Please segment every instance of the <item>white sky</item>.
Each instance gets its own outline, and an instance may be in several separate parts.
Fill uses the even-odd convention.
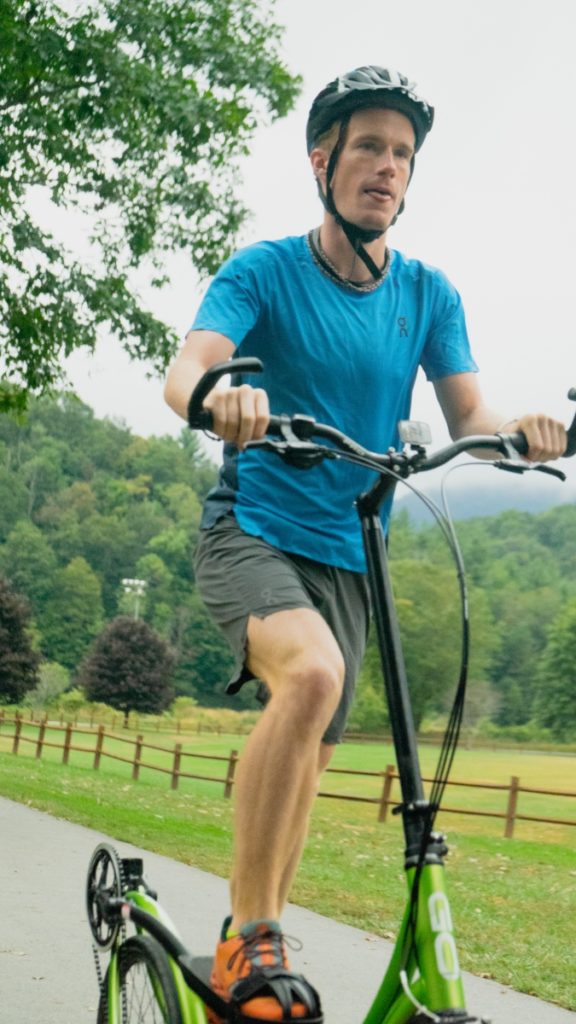
[[[243,234],[242,243],[305,232],[322,218],[306,156],[303,129],[312,98],[331,78],[360,64],[377,63],[400,69],[418,84],[419,91],[436,109],[435,126],[417,160],[416,172],[408,193],[406,211],[388,235],[391,246],[443,269],[461,293],[485,396],[505,416],[543,409],[567,421],[572,409],[565,397],[568,387],[576,384],[574,253],[576,249],[576,155],[574,104],[576,97],[576,3],[570,0],[413,0],[409,3],[398,0],[277,0],[277,20],[286,27],[282,56],[291,70],[304,76],[304,93],[291,115],[259,133],[244,167],[243,195],[254,216]],[[122,417],[137,434],[179,433],[182,424],[163,404],[161,381],[146,381],[146,367],[127,363],[116,341],[103,342],[96,356],[76,355],[69,362],[70,379],[80,395],[101,416]],[[182,259],[172,267],[172,285],[161,294],[145,296],[152,308],[184,336],[201,297],[191,264]],[[436,443],[447,438],[430,384],[418,382],[412,414],[431,423]]]

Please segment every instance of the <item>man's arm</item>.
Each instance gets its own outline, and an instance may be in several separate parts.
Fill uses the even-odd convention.
[[[164,396],[167,403],[179,416],[186,420],[189,400],[196,385],[205,372],[216,363],[226,361],[234,354],[235,346],[226,336],[213,331],[199,330],[189,332],[183,347],[169,369],[164,390]],[[212,412],[214,433],[241,448],[249,440],[260,438],[265,434],[269,417],[268,399],[265,391],[246,385],[228,388],[222,385],[217,385],[204,401],[204,407]]]
[[[547,461],[559,458],[566,449],[566,433],[563,424],[544,414],[527,414],[509,419],[488,408],[483,401],[476,373],[466,373],[448,376],[435,382],[436,394],[453,439],[474,434],[491,434],[501,431],[508,433],[522,431],[528,440],[528,458],[532,461]],[[491,457],[490,453],[485,453],[484,457]]]

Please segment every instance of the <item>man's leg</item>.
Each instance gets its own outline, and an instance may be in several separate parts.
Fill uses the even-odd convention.
[[[322,737],[339,703],[344,677],[344,664],[338,644],[322,617],[313,610],[304,608],[274,613],[262,619],[251,616],[248,627],[247,662],[255,675],[265,681],[271,693],[271,698],[248,742],[240,761],[235,791],[235,833],[234,866],[231,885],[233,912],[231,931],[239,930],[246,922],[261,919],[278,920],[303,846],[309,814],[317,789],[319,768],[328,755],[323,751]]]
[[[309,817],[302,825],[301,834],[295,840],[294,847],[285,869],[284,876],[281,883],[279,896],[281,910],[287,901],[294,877],[298,868],[308,833]],[[327,766],[336,746],[322,742],[317,773],[317,791],[320,777]]]

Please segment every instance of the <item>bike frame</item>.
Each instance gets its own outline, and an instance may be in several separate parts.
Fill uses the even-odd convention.
[[[388,556],[379,512],[381,505],[394,491],[395,478],[381,476],[372,489],[358,498],[357,503],[367,564],[367,572],[402,796],[401,812],[406,846],[405,863],[408,887],[407,906],[391,960],[379,990],[363,1024],[405,1024],[423,1006],[428,1011],[465,1010],[465,1000],[446,887],[443,860],[445,850],[440,837],[433,835],[429,842],[424,863],[419,871],[416,920],[413,924],[411,898],[417,870],[416,866],[429,806],[425,798],[418,754],[415,729],[389,568]],[[405,987],[401,984],[401,970],[405,959]]]
[[[170,918],[156,898],[143,888],[128,890],[122,899],[130,906],[130,915],[136,926],[137,933],[149,932],[165,948],[166,931],[172,938],[171,946],[180,945],[177,931]],[[173,948],[167,951],[177,993],[183,1024],[206,1024],[206,1005],[186,981],[175,955],[176,950]],[[118,952],[123,940],[119,937],[112,949],[108,972],[107,999],[107,1024],[123,1024],[122,1015],[122,997],[118,967]]]

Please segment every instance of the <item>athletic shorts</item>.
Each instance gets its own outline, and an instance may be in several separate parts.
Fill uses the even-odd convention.
[[[324,565],[304,557],[280,551],[260,538],[249,535],[240,529],[233,513],[228,513],[209,529],[201,532],[195,559],[196,580],[207,609],[226,637],[235,658],[235,672],[226,689],[227,693],[235,693],[254,676],[246,664],[247,621],[251,615],[261,619],[277,611],[308,607],[318,611],[328,624],[340,647],[345,665],[344,687],[340,703],[323,738],[326,743],[338,743],[342,739],[366,645],[370,614],[368,587],[364,574]]]

